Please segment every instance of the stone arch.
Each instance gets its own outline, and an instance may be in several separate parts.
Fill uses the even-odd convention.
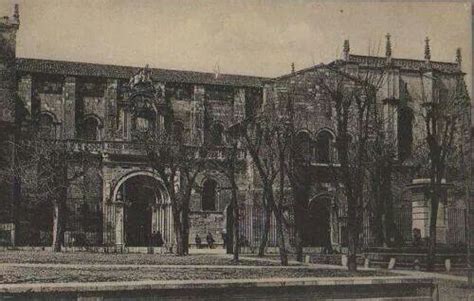
[[[217,181],[212,178],[205,178],[202,184],[201,203],[201,210],[204,211],[216,211],[218,206],[218,189],[219,185]]]
[[[133,170],[120,177],[113,185],[111,189],[111,194],[109,206],[111,210],[111,214],[108,221],[113,223],[115,231],[113,235],[117,246],[122,247],[127,244],[125,237],[129,229],[133,229],[136,225],[132,225],[132,228],[125,228],[128,214],[125,210],[127,210],[128,206],[136,207],[137,204],[123,202],[117,198],[120,189],[127,181],[136,177],[148,177],[154,180],[159,185],[158,190],[160,197],[156,198],[157,202],[152,204],[144,211],[142,211],[147,220],[143,229],[147,230],[144,237],[150,240],[154,233],[159,231],[165,244],[172,245],[174,240],[172,209],[169,194],[160,176],[156,172],[145,170]],[[141,242],[137,245],[147,245],[150,241],[146,243]]]
[[[333,161],[333,145],[335,140],[335,136],[332,130],[326,128],[322,128],[317,132],[315,140],[315,156],[318,163],[329,163]]]
[[[84,116],[82,119],[80,130],[80,137],[84,139],[91,140],[100,140],[102,135],[102,133],[103,123],[101,118],[95,114],[90,113]]]
[[[47,116],[51,118],[53,123],[55,124],[59,123],[57,118],[55,114],[53,112],[49,111],[41,111],[40,113],[39,111],[38,118],[38,122],[42,116]]]
[[[225,128],[223,123],[218,121],[216,121],[211,124],[210,139],[211,145],[216,146],[222,146],[225,142]]]
[[[176,142],[181,143],[185,141],[185,128],[184,123],[183,121],[178,119],[179,120],[174,121],[173,124],[173,134],[176,140]]]
[[[40,136],[46,138],[50,138],[55,139],[57,138],[56,127],[59,123],[58,120],[56,116],[53,112],[47,111],[42,111],[38,114],[37,118],[38,128]]]
[[[299,159],[302,160],[306,161],[311,160],[311,159],[314,155],[313,141],[311,133],[309,130],[301,129],[302,130],[298,130],[295,136],[295,143],[294,147],[296,148],[296,151],[299,155]]]
[[[321,247],[329,251],[331,250],[333,245],[337,244],[339,239],[338,237],[339,227],[337,221],[337,215],[335,203],[335,195],[331,192],[324,192],[314,195],[308,202],[308,207],[304,229],[307,229],[303,236],[306,245],[313,247]]]
[[[112,191],[111,200],[115,202],[117,195],[118,191],[121,185],[129,179],[136,176],[148,176],[153,178],[158,181],[161,185],[162,190],[160,190],[166,194],[162,195],[162,199],[165,200],[165,204],[169,204],[170,202],[170,198],[168,192],[164,183],[160,176],[156,173],[151,171],[145,171],[141,170],[143,171],[132,171],[124,175],[116,182]]]

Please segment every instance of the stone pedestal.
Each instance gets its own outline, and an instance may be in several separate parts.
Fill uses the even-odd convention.
[[[428,179],[415,179],[410,187],[412,198],[412,229],[418,228],[421,234],[421,238],[425,238],[429,237],[429,230],[431,210],[431,204],[429,194],[428,192],[430,180]],[[437,243],[446,243],[447,239],[447,231],[445,199],[440,199],[437,218]],[[444,197],[447,194],[443,194]]]

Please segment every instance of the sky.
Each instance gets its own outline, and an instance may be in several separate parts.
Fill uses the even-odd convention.
[[[432,60],[454,61],[456,48],[461,46],[463,54],[463,70],[468,73],[467,81],[471,83],[471,3],[415,2],[361,2],[284,0],[198,0],[93,0],[0,0],[0,15],[10,14],[14,3],[19,3],[21,24],[17,39],[17,56],[22,57],[139,66],[148,64],[152,67],[213,72],[218,67],[220,72],[264,76],[276,76],[289,73],[293,61],[297,70],[341,57],[343,39],[350,39],[351,53],[365,55],[385,55],[385,34],[391,33],[393,57],[423,59],[425,37],[430,36]]]

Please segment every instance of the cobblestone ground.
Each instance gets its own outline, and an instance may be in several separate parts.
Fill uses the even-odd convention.
[[[387,274],[373,271],[360,271],[355,273],[344,270],[334,270],[312,269],[303,267],[294,269],[257,267],[249,269],[227,268],[171,268],[149,267],[116,267],[110,266],[82,267],[78,266],[68,267],[37,267],[0,266],[0,284],[14,283],[81,282],[122,281],[153,280],[187,280],[206,279],[210,280],[219,279],[247,279],[272,278],[326,277],[358,277],[382,275]]]
[[[466,282],[451,281],[445,280],[439,280],[438,291],[439,289],[439,301],[464,300],[474,300],[474,289],[469,289]]]
[[[167,265],[246,265],[269,266],[279,265],[278,262],[274,262],[266,260],[241,260],[237,263],[233,262],[230,257],[215,255],[199,254],[180,257],[170,254],[115,254],[93,253],[80,252],[70,253],[55,253],[47,251],[0,251],[0,263],[53,263],[76,264],[86,263],[89,264],[134,264]]]

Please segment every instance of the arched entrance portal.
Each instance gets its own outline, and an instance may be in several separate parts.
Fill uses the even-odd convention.
[[[115,201],[121,210],[118,213],[116,219],[116,244],[131,247],[140,247],[149,246],[155,241],[151,237],[159,232],[165,244],[172,242],[172,220],[171,207],[168,195],[162,183],[158,177],[151,173],[142,172],[134,175],[130,175],[120,181],[117,187],[115,195]]]
[[[303,240],[305,245],[309,247],[324,247],[330,249],[331,247],[331,223],[330,225],[331,215],[330,208],[331,202],[329,198],[324,197],[322,198],[316,198],[312,199],[309,203],[304,230]]]

